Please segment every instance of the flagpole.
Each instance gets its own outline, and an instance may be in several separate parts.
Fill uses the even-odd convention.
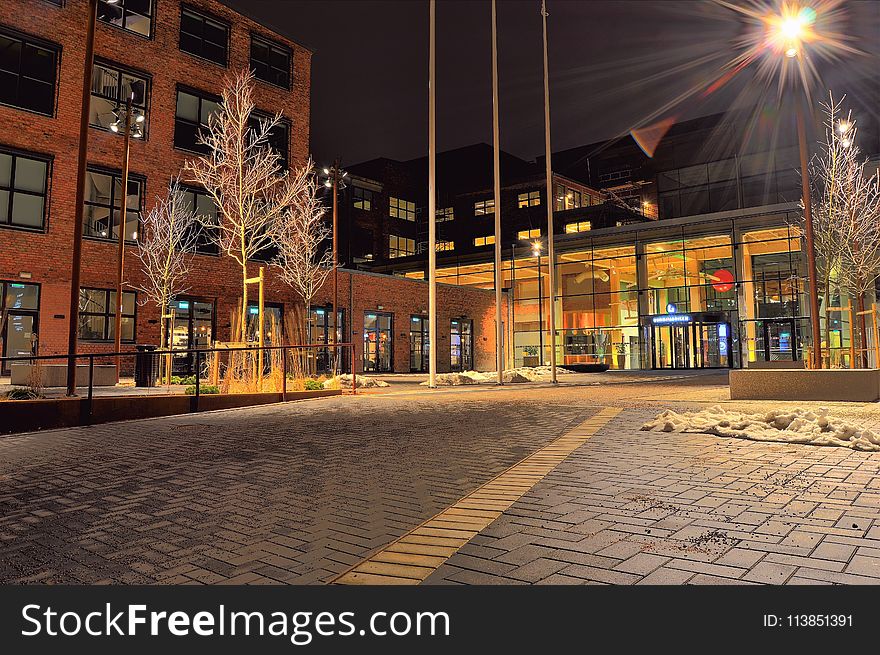
[[[428,144],[429,153],[428,158],[428,257],[429,279],[429,388],[436,388],[437,362],[437,310],[436,287],[436,197],[435,180],[436,170],[435,111],[435,0],[429,0],[429,100],[428,121],[429,125]]]
[[[547,13],[545,0],[542,0],[541,10],[543,25],[543,50],[544,84],[545,151],[546,165],[546,185],[548,264],[548,277],[549,291],[548,296],[549,306],[551,383],[557,383],[556,358],[556,322],[555,299],[556,287],[554,237],[552,176],[550,123],[549,68],[548,62]]]
[[[502,306],[501,209],[500,164],[499,96],[498,87],[497,41],[496,0],[492,0],[491,6],[492,12],[492,76],[493,122],[494,168],[494,232],[495,236],[494,251],[494,257],[496,317],[496,361],[497,381],[498,385],[503,385],[504,356]]]

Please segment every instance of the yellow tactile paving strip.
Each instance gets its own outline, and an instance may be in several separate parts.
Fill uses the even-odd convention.
[[[524,459],[396,541],[383,548],[334,580],[335,584],[415,585],[423,581],[460,548],[497,518],[574,451],[621,412],[621,408],[605,407],[572,430]]]

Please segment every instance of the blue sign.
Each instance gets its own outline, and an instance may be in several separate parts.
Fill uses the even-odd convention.
[[[728,329],[726,324],[719,324],[718,327],[718,332],[719,338],[726,338],[728,335]]]
[[[257,307],[251,306],[253,307],[249,307],[249,313],[253,315],[257,315],[259,312],[259,308]]]
[[[687,314],[677,314],[673,313],[671,314],[652,316],[652,324],[669,324],[688,323],[692,321],[692,317]]]
[[[666,306],[666,310],[667,314],[674,314],[677,312],[677,308],[675,304],[669,302]]]
[[[179,301],[178,304],[178,308],[182,310],[188,310],[190,305],[191,304],[187,301]]]

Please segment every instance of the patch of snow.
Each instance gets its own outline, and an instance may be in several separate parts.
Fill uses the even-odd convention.
[[[357,374],[355,383],[357,388],[371,388],[388,387],[389,384],[381,380]],[[343,374],[327,380],[322,384],[326,389],[333,388],[336,384],[343,389],[351,389],[352,377],[350,374]]]
[[[862,451],[880,451],[880,435],[868,429],[855,426],[840,419],[828,415],[826,408],[810,410],[800,408],[790,409],[772,409],[762,413],[749,414],[728,410],[719,405],[696,412],[676,412],[668,409],[641,427],[644,431],[702,433],[758,441],[845,447]]]
[[[469,371],[458,373],[446,373],[437,375],[437,386],[453,386],[477,384],[494,384],[497,379],[496,371],[483,372]],[[542,366],[538,367],[520,367],[512,369],[508,369],[503,372],[503,381],[507,383],[516,383],[542,381],[549,380],[551,372],[550,366]],[[572,374],[573,372],[557,366],[557,374]],[[428,386],[428,381],[421,382],[421,386]]]

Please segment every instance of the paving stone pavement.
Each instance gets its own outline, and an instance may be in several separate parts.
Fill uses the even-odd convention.
[[[660,583],[879,583],[880,574],[880,455],[832,448],[752,442],[701,435],[639,432],[641,424],[664,408],[688,409],[725,401],[724,375],[637,380],[630,384],[467,388],[345,397],[54,431],[0,438],[0,583],[322,583],[330,580],[609,405],[624,410],[434,572],[426,583]],[[880,426],[880,404],[833,404],[832,413]],[[730,405],[754,411],[760,404]]]
[[[83,583],[309,583],[325,581],[412,528],[598,410],[588,403],[566,404],[548,399],[540,413],[525,395],[512,393],[486,404],[479,394],[444,393],[389,397],[345,397],[45,432],[0,438],[0,582]]]
[[[694,434],[671,434],[639,431],[639,427],[657,412],[644,409],[625,410],[428,577],[427,584],[880,584],[880,454],[825,447],[763,443]]]

